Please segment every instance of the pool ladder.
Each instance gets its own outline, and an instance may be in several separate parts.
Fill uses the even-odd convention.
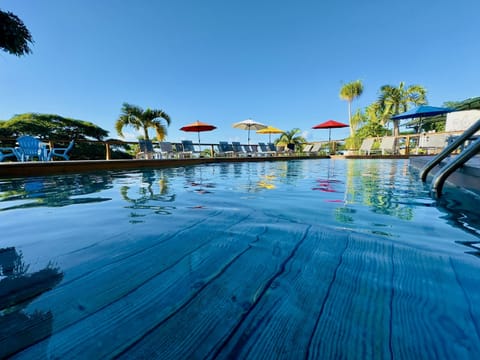
[[[454,140],[449,144],[433,159],[425,165],[421,171],[420,176],[422,181],[425,182],[430,171],[444,159],[452,154],[452,152],[461,146],[462,150],[458,155],[454,157],[436,173],[432,181],[431,188],[431,193],[438,198],[441,195],[444,183],[450,174],[452,173],[474,156],[480,152],[480,137],[476,138],[473,142],[464,147],[465,142],[471,139],[476,132],[480,130],[480,119],[479,119],[459,136],[454,138]]]

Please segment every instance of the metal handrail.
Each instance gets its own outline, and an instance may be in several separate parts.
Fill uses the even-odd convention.
[[[459,147],[467,140],[478,131],[480,130],[480,119],[471,126],[460,135],[450,144],[445,147],[443,151],[436,155],[434,159],[433,159],[424,166],[420,173],[420,177],[423,182],[425,182],[430,171],[432,169]],[[474,154],[469,157],[470,159]],[[457,168],[459,167],[455,167],[454,170]]]
[[[461,166],[471,158],[480,152],[480,138],[478,138],[463,151],[459,155],[454,158],[446,165],[436,174],[432,182],[431,191],[437,198],[441,196],[443,185],[448,176]]]

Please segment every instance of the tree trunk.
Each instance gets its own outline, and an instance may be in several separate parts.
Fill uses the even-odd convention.
[[[350,133],[350,137],[354,137],[355,135],[354,127],[352,126],[351,117],[352,119],[351,109],[351,105],[352,101],[348,101],[348,109],[349,117]]]

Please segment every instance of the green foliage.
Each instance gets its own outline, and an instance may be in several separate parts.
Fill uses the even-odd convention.
[[[354,137],[355,131],[355,127],[352,123],[352,114],[351,105],[352,101],[362,95],[363,91],[363,85],[361,80],[357,80],[343,85],[340,91],[340,98],[348,102],[348,115],[350,127],[350,135]]]
[[[166,126],[162,123],[164,120],[169,127],[171,120],[169,115],[162,110],[148,109],[144,110],[140,107],[126,103],[124,103],[122,107],[120,116],[117,120],[115,126],[117,132],[119,136],[124,137],[123,132],[123,128],[126,126],[130,126],[137,130],[143,130],[143,137],[145,140],[149,140],[148,128],[152,128],[156,131],[156,136],[159,141],[163,141],[167,134]]]
[[[364,139],[368,137],[381,137],[387,135],[390,131],[380,124],[380,123],[372,121],[369,121],[356,132],[356,136],[363,140]]]
[[[31,53],[31,50],[28,43],[33,44],[32,37],[28,29],[24,24],[17,16],[10,12],[5,12],[0,10],[0,49],[1,49],[13,55],[20,56]]]
[[[354,150],[359,149],[363,140],[363,139],[357,136],[351,136],[345,139],[345,148],[350,150]]]
[[[419,85],[413,85],[406,87],[404,82],[400,82],[399,86],[397,87],[390,85],[385,85],[380,88],[381,93],[378,101],[378,105],[381,111],[383,124],[387,123],[392,116],[399,114],[408,110],[410,106],[416,106],[428,103],[427,102],[426,97],[426,89]],[[393,134],[397,136],[399,133],[399,120],[394,121],[394,130]]]
[[[0,121],[0,136],[7,138],[16,138],[23,135],[28,135],[40,138],[45,141],[49,141],[53,142],[55,146],[67,146],[71,138],[76,140],[75,145],[71,152],[71,159],[77,160],[80,159],[105,159],[105,145],[101,143],[96,144],[80,141],[94,139],[100,141],[105,140],[109,132],[91,123],[86,121],[72,119],[52,114],[25,113],[25,114],[16,115],[9,120],[5,121]],[[123,150],[121,144],[111,151],[111,158],[131,158],[131,156]]]
[[[107,131],[89,122],[67,118],[58,115],[50,114],[26,113],[13,116],[10,120],[4,121],[0,121],[0,135],[7,137],[18,137],[22,135],[29,135],[37,137],[41,139],[52,140],[86,139],[91,138],[99,140],[103,140],[108,135]]]
[[[340,98],[343,100],[350,102],[359,97],[363,92],[363,85],[360,79],[343,85],[340,91]]]
[[[302,145],[306,143],[306,139],[300,135],[301,131],[298,127],[293,129],[285,132],[276,140],[273,142],[276,144],[282,143],[283,144],[293,146],[297,152],[301,151],[302,147]]]

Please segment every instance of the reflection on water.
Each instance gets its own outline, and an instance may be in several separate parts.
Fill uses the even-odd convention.
[[[475,236],[479,236],[480,216],[475,212],[477,205],[472,201],[458,201],[456,196],[450,197],[446,196],[437,201],[431,198],[419,179],[408,167],[408,160],[321,160],[266,162],[224,163],[173,168],[41,177],[0,181],[0,211],[41,207],[61,207],[80,204],[122,200],[120,207],[128,210],[125,216],[131,224],[144,223],[149,215],[172,215],[176,209],[184,205],[188,208],[204,208],[211,205],[223,207],[218,201],[228,200],[233,202],[232,192],[241,194],[238,198],[252,200],[261,195],[263,204],[254,204],[258,207],[274,202],[281,206],[291,208],[284,198],[297,199],[305,214],[320,212],[323,219],[328,219],[348,228],[384,236],[397,236],[384,216],[407,222],[417,222],[416,215],[430,208],[445,212],[445,220],[453,226],[461,228]]]
[[[52,335],[53,317],[51,311],[36,311],[30,314],[25,309],[35,298],[52,289],[64,278],[59,269],[50,264],[40,271],[28,273],[29,266],[24,263],[22,253],[17,251],[14,247],[0,248],[0,358],[6,358],[39,341]]]
[[[162,171],[144,170],[141,174],[139,181],[136,183],[131,183],[120,187],[120,194],[123,200],[127,201],[130,204],[124,208],[132,210],[129,215],[131,218],[130,223],[142,223],[143,221],[139,219],[148,215],[147,214],[152,212],[158,215],[170,215],[175,208],[173,205],[166,205],[163,203],[174,203],[176,196],[169,187],[169,177]]]
[[[347,161],[346,176],[346,204],[363,204],[367,206],[375,213],[393,216],[403,220],[411,220],[413,217],[413,208],[416,206],[410,200],[406,201],[402,201],[402,199],[411,197],[411,191],[412,179],[400,180],[399,171],[405,172],[408,167],[407,161],[402,164],[395,161],[391,162],[373,161],[364,162],[360,161]],[[407,181],[407,184],[402,183],[401,181]]]
[[[59,207],[78,204],[93,203],[107,201],[111,198],[93,197],[86,197],[83,195],[96,193],[113,186],[111,176],[107,173],[103,174],[83,174],[63,176],[37,177],[22,179],[13,179],[9,181],[0,182],[0,211],[30,208],[46,206],[49,207]]]

